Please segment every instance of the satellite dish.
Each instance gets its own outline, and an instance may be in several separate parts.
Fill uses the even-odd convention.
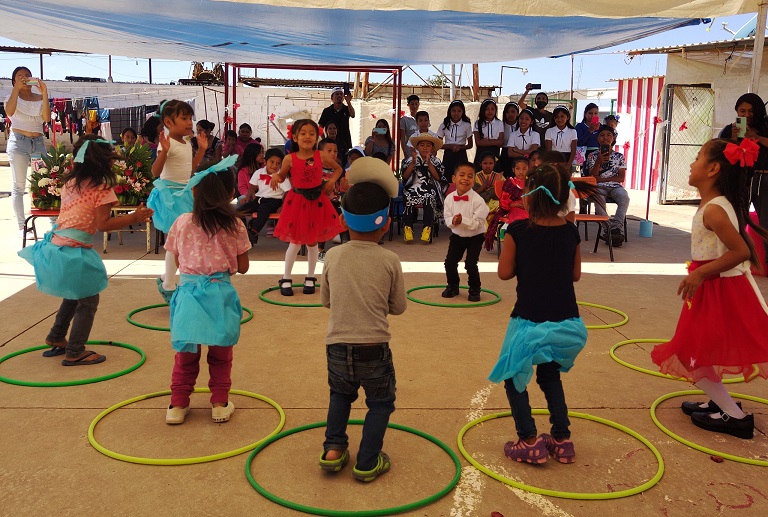
[[[738,39],[754,37],[756,32],[757,24],[757,15],[756,15],[738,30],[734,34],[733,39]]]

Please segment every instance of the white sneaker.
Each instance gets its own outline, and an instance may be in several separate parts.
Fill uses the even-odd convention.
[[[174,425],[184,423],[186,415],[190,413],[191,407],[188,406],[184,408],[180,407],[175,407],[169,406],[166,413],[166,423]]]
[[[212,419],[214,422],[221,423],[229,421],[231,417],[235,410],[234,404],[230,401],[228,401],[227,406],[221,407],[212,407]]]
[[[325,251],[320,251],[318,255],[318,261],[320,262],[324,262],[325,256]]]

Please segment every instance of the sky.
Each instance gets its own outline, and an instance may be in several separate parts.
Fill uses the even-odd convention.
[[[611,48],[575,55],[573,61],[573,82],[576,89],[599,89],[616,87],[612,79],[665,75],[666,55],[639,56],[629,60],[624,53],[615,53],[622,50],[732,39],[733,35],[721,28],[724,21],[730,30],[736,31],[749,21],[754,15],[748,14],[714,19],[713,23],[681,28]],[[502,86],[501,95],[521,93],[526,83],[541,83],[545,92],[570,90],[572,61],[570,56],[556,59],[547,58],[480,64],[480,85]],[[108,57],[100,55],[60,55],[44,56],[44,80],[64,80],[64,76],[108,77]],[[148,82],[148,59],[124,56],[112,56],[112,74],[114,82]],[[165,60],[152,60],[153,83],[167,83],[191,77],[191,63]],[[35,76],[39,74],[39,59],[37,55],[2,53],[0,57],[0,77],[8,78],[15,66],[28,66]],[[307,76],[307,72],[263,69],[258,72],[261,78],[301,78]],[[346,81],[347,73],[321,72],[312,71],[311,78]],[[432,66],[418,66],[413,68],[423,79],[439,74]],[[420,84],[421,80],[412,71],[405,71],[404,84]],[[461,85],[471,84],[471,65],[465,65]],[[66,41],[59,36],[51,40],[51,47],[66,49]],[[22,43],[0,37],[0,46],[27,46]],[[385,79],[384,74],[372,74],[370,80],[376,82]],[[436,64],[448,74],[451,66]],[[252,74],[252,71],[244,71],[243,75]],[[212,65],[206,62],[206,69]]]

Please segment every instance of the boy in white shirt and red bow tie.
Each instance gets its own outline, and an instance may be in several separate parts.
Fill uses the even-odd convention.
[[[441,297],[450,298],[459,295],[459,282],[458,264],[466,251],[465,268],[469,276],[469,291],[468,300],[472,302],[480,301],[481,284],[478,266],[478,261],[485,237],[486,221],[489,211],[488,207],[482,197],[472,190],[475,180],[475,169],[472,163],[467,162],[456,165],[452,180],[456,187],[456,191],[446,197],[444,203],[444,218],[448,227],[452,232],[444,265],[446,270],[447,286]]]

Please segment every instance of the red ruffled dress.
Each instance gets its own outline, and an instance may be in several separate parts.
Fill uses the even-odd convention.
[[[280,216],[274,231],[274,236],[286,242],[302,244],[313,244],[329,240],[345,230],[341,224],[339,216],[327,195],[322,191],[322,159],[319,151],[315,151],[313,157],[303,160],[297,157],[295,153],[291,155],[292,163],[290,174],[292,189],[285,194]]]
[[[684,378],[693,382],[706,378],[715,382],[720,381],[724,375],[743,375],[747,381],[757,376],[768,379],[768,308],[753,278],[747,261],[730,270],[705,280],[696,291],[692,300],[684,302],[674,337],[669,342],[654,347],[651,357],[662,373]],[[714,199],[699,209],[693,219],[691,248],[693,260],[689,267],[690,271],[723,255],[729,249],[703,223],[704,208],[710,204],[716,204],[725,210],[734,226],[738,228],[737,218],[734,209],[725,197],[721,196]]]

